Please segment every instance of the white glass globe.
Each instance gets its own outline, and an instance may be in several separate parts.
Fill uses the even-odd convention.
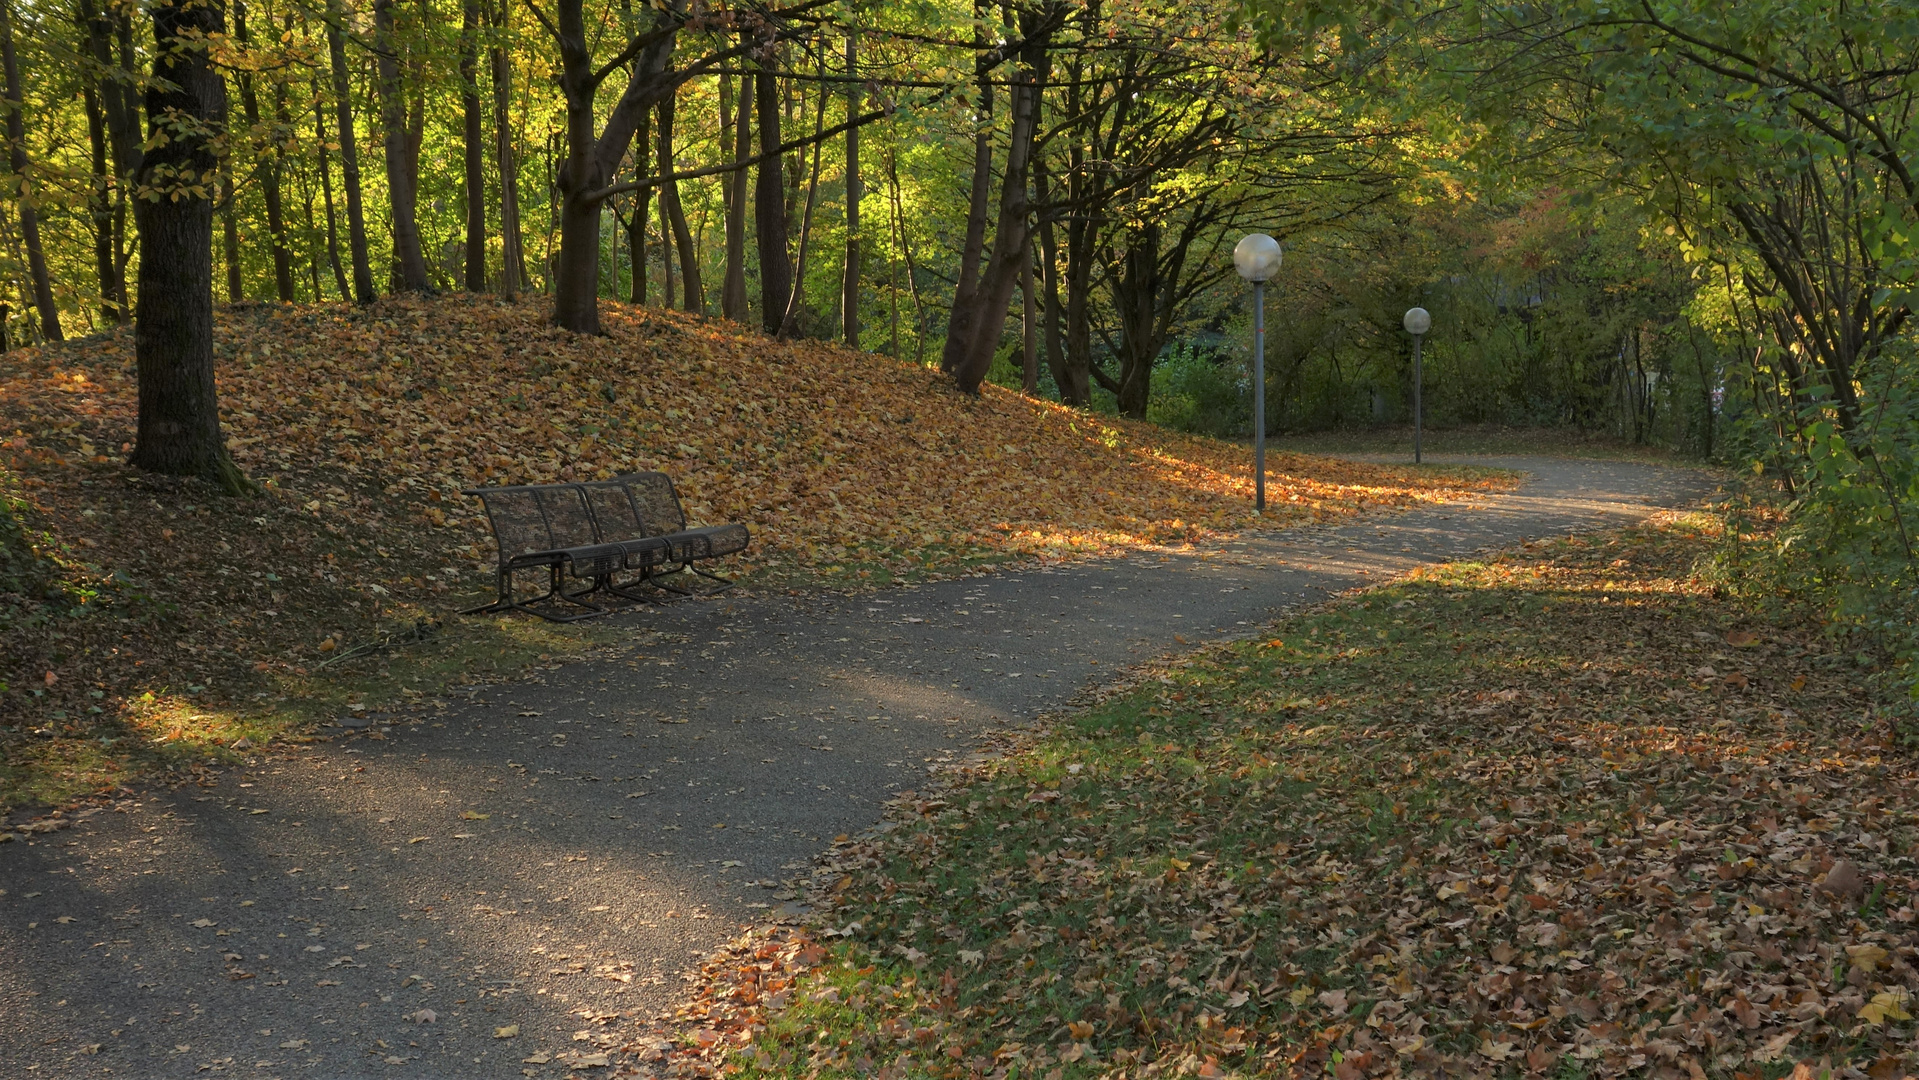
[[[1282,259],[1281,244],[1268,235],[1255,233],[1246,235],[1237,244],[1233,253],[1234,264],[1239,275],[1247,281],[1262,282],[1269,280],[1279,271]]]
[[[1406,331],[1413,335],[1422,335],[1428,332],[1431,326],[1431,317],[1428,311],[1422,307],[1413,307],[1406,312],[1403,319],[1403,324]]]

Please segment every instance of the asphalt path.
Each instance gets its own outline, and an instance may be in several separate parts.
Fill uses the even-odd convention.
[[[1476,458],[1532,474],[1520,491],[1340,525],[1242,536],[1207,549],[1023,568],[857,596],[749,597],[693,602],[624,614],[633,642],[608,656],[449,696],[421,716],[292,750],[272,749],[206,787],[151,789],[58,830],[18,835],[0,848],[0,1076],[497,1077],[595,1075],[602,1060],[630,1065],[633,1033],[672,1008],[698,958],[795,897],[832,838],[872,827],[885,800],[966,756],[996,727],[1025,723],[1144,660],[1253,631],[1290,609],[1427,564],[1521,541],[1624,525],[1709,496],[1715,484],[1701,471],[1617,462]]]

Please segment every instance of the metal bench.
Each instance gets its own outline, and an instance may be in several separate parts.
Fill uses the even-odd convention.
[[[688,570],[730,588],[732,582],[697,566],[696,562],[745,550],[751,540],[747,528],[739,524],[687,528],[681,503],[669,476],[647,471],[601,481],[466,489],[463,493],[481,499],[499,547],[495,600],[464,614],[519,610],[553,621],[574,621],[611,612],[588,599],[601,594],[635,600],[658,600],[657,594],[632,591],[640,585],[685,597],[696,593],[660,579]],[[515,599],[513,574],[522,569],[545,569],[549,576],[547,592],[526,600]],[[592,582],[586,589],[568,592],[567,577]],[[621,583],[617,574],[636,571],[638,577]],[[553,609],[556,604],[581,608],[578,612]]]
[[[652,548],[665,553],[667,543],[635,532],[617,541],[606,541],[585,485],[568,483],[466,489],[463,493],[481,499],[498,545],[495,601],[462,613],[466,615],[517,609],[551,621],[568,622],[610,613],[586,598],[599,591],[627,595],[614,582],[613,576],[625,569],[627,561]],[[514,572],[527,569],[544,569],[549,573],[546,593],[524,600],[514,597]],[[568,577],[592,582],[588,588],[570,593],[565,583]]]

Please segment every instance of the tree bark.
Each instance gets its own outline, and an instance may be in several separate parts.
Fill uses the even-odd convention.
[[[788,252],[787,219],[782,156],[778,153],[781,143],[780,95],[775,72],[761,68],[754,77],[760,151],[764,158],[758,166],[755,187],[755,228],[760,268],[760,285],[763,328],[770,334],[777,334],[781,326],[792,287],[792,270]]]
[[[694,243],[679,195],[678,181],[671,177],[675,169],[674,130],[676,98],[670,95],[659,103],[660,137],[659,141],[660,197],[663,210],[670,224],[679,261],[684,310],[694,313],[704,313],[704,296],[697,247]]]
[[[343,28],[346,16],[342,0],[327,0],[327,36],[332,75],[344,192],[347,204],[348,242],[352,265],[353,293],[356,303],[369,304],[377,297],[370,268],[348,65],[345,50]]]
[[[486,208],[484,174],[485,154],[482,109],[478,80],[478,64],[480,21],[480,0],[463,0],[461,47],[459,65],[463,117],[465,218],[464,285],[468,292],[484,292],[487,286],[486,261]]]
[[[7,117],[6,125],[10,156],[9,163],[17,190],[17,202],[22,238],[27,254],[32,289],[43,336],[48,341],[63,341],[59,310],[54,297],[39,229],[35,187],[29,176],[30,168],[25,139],[23,91],[18,69],[10,10],[11,0],[0,0],[0,59],[4,64]]]
[[[282,133],[277,127],[269,133],[268,158],[260,167],[263,200],[267,215],[277,297],[282,303],[295,300],[292,254],[287,241],[281,184],[283,174]],[[260,112],[253,71],[243,70],[237,73],[244,113],[248,124],[250,137],[258,137]],[[246,5],[240,0],[231,0],[235,38],[244,49],[251,43],[246,21]]]
[[[393,250],[389,284],[392,291],[431,291],[432,287],[422,254],[416,211],[418,178],[417,159],[418,145],[410,127],[402,76],[394,0],[374,0],[377,51],[376,61]]]
[[[725,211],[725,267],[722,291],[722,315],[729,320],[745,322],[749,314],[745,275],[745,242],[748,193],[748,174],[746,169],[740,168],[724,177]],[[732,153],[735,164],[750,158],[751,75],[742,75],[732,104]],[[726,108],[728,92],[734,85],[731,76],[722,75],[721,80],[722,108]],[[723,136],[722,151],[728,149]]]
[[[517,160],[511,123],[511,98],[512,68],[504,37],[509,27],[509,0],[502,0],[494,20],[496,42],[490,50],[495,134],[495,159],[500,188],[500,226],[502,245],[500,292],[509,300],[515,299],[526,281],[517,186]]]
[[[982,54],[977,73],[979,105],[975,118],[974,158],[971,177],[967,230],[961,252],[959,273],[941,357],[941,370],[951,373],[958,369],[973,336],[980,261],[983,257],[990,200],[992,161],[992,135],[993,89],[984,55],[985,42],[983,34],[984,3],[975,0],[975,49]]]
[[[155,41],[154,77],[145,94],[151,136],[137,178],[145,196],[135,201],[142,247],[139,274],[139,316],[134,333],[139,404],[137,436],[130,464],[150,472],[200,477],[235,495],[252,486],[227,455],[220,426],[213,354],[212,250],[212,203],[204,190],[219,168],[211,145],[225,127],[227,113],[225,81],[206,56],[207,39],[225,33],[220,7],[186,0],[154,0],[149,9]]]
[[[864,193],[860,165],[859,126],[849,126],[846,135],[846,199],[845,222],[846,235],[841,307],[843,337],[847,347],[860,349],[860,330],[859,309],[862,253],[861,242],[860,204]],[[846,46],[846,74],[848,78],[847,121],[852,124],[859,110],[861,85],[853,81],[857,76],[857,31],[848,31]]]

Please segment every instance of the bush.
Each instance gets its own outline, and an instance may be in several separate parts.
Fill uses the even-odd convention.
[[[1250,381],[1239,366],[1211,352],[1204,352],[1189,345],[1176,346],[1155,368],[1147,418],[1155,424],[1187,432],[1225,438],[1241,438],[1251,433]]]

